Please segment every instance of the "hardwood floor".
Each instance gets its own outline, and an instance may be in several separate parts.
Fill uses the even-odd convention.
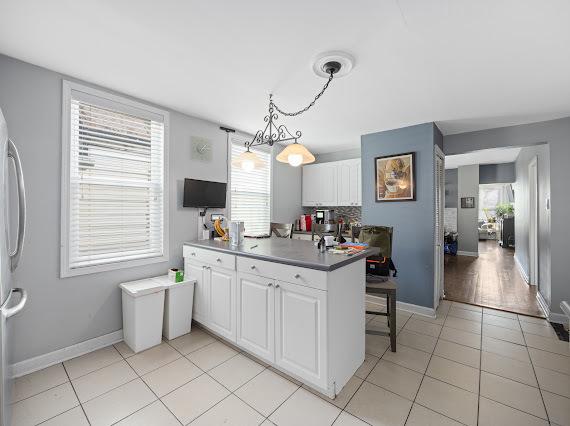
[[[536,299],[536,286],[530,286],[524,282],[515,264],[514,257],[514,249],[502,249],[495,240],[479,241],[479,257],[445,255],[445,298],[450,300],[483,306],[528,315],[543,316]]]

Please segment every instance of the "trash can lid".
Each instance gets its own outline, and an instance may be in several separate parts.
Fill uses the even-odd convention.
[[[164,290],[164,286],[161,283],[149,278],[136,281],[126,282],[119,285],[122,290],[132,296],[137,297],[154,293]]]
[[[174,282],[170,280],[168,275],[164,275],[162,276],[161,276],[150,278],[160,284],[165,288],[167,289],[171,287],[176,287],[193,284],[197,281],[193,278],[188,277],[183,280],[185,281],[178,282]]]

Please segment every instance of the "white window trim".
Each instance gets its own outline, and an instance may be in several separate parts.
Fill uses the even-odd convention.
[[[108,271],[128,268],[169,261],[169,155],[169,112],[120,96],[63,79],[62,96],[62,163],[61,186],[61,229],[60,252],[60,277],[63,278]],[[163,186],[164,190],[163,197],[163,255],[161,256],[119,262],[85,267],[74,269],[69,268],[69,251],[68,253],[70,198],[69,188],[70,174],[70,152],[71,148],[70,131],[71,107],[72,91],[77,91],[106,100],[122,104],[127,108],[139,110],[143,113],[162,116],[164,125],[164,178]]]

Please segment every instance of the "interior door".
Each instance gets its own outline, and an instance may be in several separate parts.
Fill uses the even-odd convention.
[[[236,341],[236,315],[235,311],[236,289],[235,290],[236,275],[234,271],[226,270],[222,268],[208,267],[210,278],[210,305],[208,326],[214,331],[234,342]]]
[[[239,273],[237,283],[237,344],[266,361],[273,363],[275,359],[274,342],[274,308],[275,304],[274,281],[266,278],[248,274]]]
[[[445,182],[444,155],[437,145],[435,146],[434,165],[434,174],[435,178],[434,185],[434,240],[435,244],[434,251],[434,309],[437,309],[440,300],[444,295],[444,232]]]
[[[327,388],[326,377],[326,346],[327,342],[326,329],[326,292],[308,287],[277,281],[275,287],[275,311],[275,360],[276,364],[322,388]]]
[[[186,276],[196,279],[194,292],[193,313],[193,319],[205,325],[208,323],[208,316],[210,295],[209,274],[205,268],[207,266],[196,263],[190,261],[186,261],[185,268],[185,272]]]

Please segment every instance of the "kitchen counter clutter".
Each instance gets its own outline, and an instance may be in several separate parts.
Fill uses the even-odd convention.
[[[320,253],[312,242],[278,238],[247,240],[241,247],[231,247],[227,242],[212,240],[186,242],[183,247],[186,277],[196,278],[193,319],[214,333],[329,397],[336,397],[364,360],[365,336],[365,257],[375,252],[372,248],[351,256]]]

